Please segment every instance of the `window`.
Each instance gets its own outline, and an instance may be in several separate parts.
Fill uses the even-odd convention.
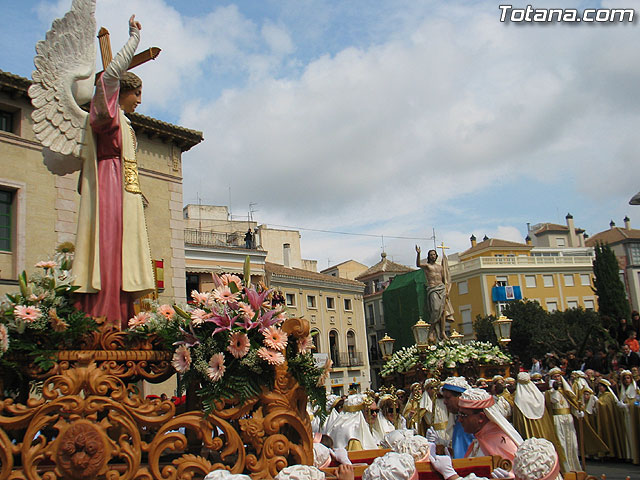
[[[352,303],[351,299],[344,298],[344,310],[347,311],[352,311]]]
[[[640,265],[640,244],[638,243],[634,243],[629,245],[629,259],[631,264],[636,265]]]
[[[585,299],[584,302],[584,306],[586,310],[594,310],[594,300],[590,299]]]
[[[461,311],[462,325],[462,333],[465,335],[471,335],[473,332],[473,328],[471,314],[471,309],[466,309]]]
[[[327,309],[331,310],[335,310],[335,299],[332,297],[326,297],[326,305]]]
[[[368,316],[367,321],[368,325],[374,325],[375,322],[374,309],[372,304],[368,304],[370,305],[367,305]]]
[[[460,295],[469,293],[468,292],[468,282],[466,281],[460,281],[462,282],[458,282],[458,287],[459,293]]]
[[[296,305],[296,295],[291,293],[286,293],[286,305],[295,307]]]
[[[14,133],[14,113],[4,110],[0,110],[0,131],[4,131],[7,132]]]
[[[506,276],[496,276],[496,286],[507,286],[508,284],[508,277]]]
[[[506,302],[497,302],[496,305],[496,314],[497,316],[501,315],[504,309],[506,308],[507,304]]]
[[[547,307],[547,311],[551,313],[557,311],[557,302],[555,301],[549,301],[546,303]]]
[[[534,275],[526,275],[525,278],[525,284],[527,288],[536,288],[537,284],[536,283],[536,276]]]
[[[574,300],[568,300],[567,303],[567,308],[570,309],[577,309],[578,307],[578,301]]]
[[[565,238],[563,237],[559,237],[555,239],[557,240],[556,241],[557,247],[565,247]]]
[[[316,305],[316,296],[314,295],[307,295],[307,307],[310,308],[314,309],[317,308]]]
[[[590,274],[580,274],[580,277],[581,285],[585,286],[589,286],[591,285],[591,281]]]
[[[554,284],[552,275],[543,275],[543,281],[544,287],[553,287]]]
[[[574,278],[573,274],[565,274],[564,277],[564,282],[565,286],[571,287],[569,286],[574,286]]]
[[[12,214],[13,192],[5,190],[0,190],[0,250],[7,251],[11,251],[12,245]]]
[[[315,329],[310,332],[313,343],[315,348],[314,349],[314,353],[320,353],[320,334],[319,330]]]

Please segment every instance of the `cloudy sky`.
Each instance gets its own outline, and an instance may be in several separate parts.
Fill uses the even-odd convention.
[[[114,49],[126,40],[128,15],[135,13],[143,26],[141,49],[156,45],[164,50],[158,59],[137,69],[145,81],[141,113],[203,132],[206,141],[183,155],[184,203],[230,205],[235,218],[246,218],[251,202],[257,222],[301,229],[303,257],[317,259],[320,268],[352,258],[369,265],[378,261],[383,245],[390,258],[405,264],[413,264],[415,242],[426,249],[433,245],[432,234],[458,252],[467,248],[470,234],[523,241],[527,223],[552,222],[564,224],[569,211],[577,224],[592,235],[628,214],[634,227],[640,227],[640,207],[628,206],[628,199],[640,190],[639,148],[640,106],[640,22],[605,24],[501,24],[499,2],[396,0],[251,0],[231,2],[208,0],[97,0],[97,23],[110,29]],[[30,78],[35,43],[43,38],[53,18],[63,15],[71,1],[0,0],[3,14],[0,31],[0,69]],[[535,2],[535,8],[634,8],[640,16],[638,1],[568,2]]]

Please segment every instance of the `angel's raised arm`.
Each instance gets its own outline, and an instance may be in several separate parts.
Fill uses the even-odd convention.
[[[135,15],[132,15],[129,20],[129,39],[106,68],[103,77],[104,85],[108,96],[114,92],[119,88],[119,81],[122,76],[128,69],[139,43],[141,26],[140,22],[135,20]]]

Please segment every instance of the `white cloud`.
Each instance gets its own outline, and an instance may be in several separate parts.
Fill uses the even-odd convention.
[[[196,193],[207,203],[227,204],[229,186],[237,210],[257,201],[260,218],[267,223],[428,238],[434,226],[439,238],[452,245],[452,251],[468,249],[470,233],[521,241],[524,222],[535,216],[545,222],[556,212],[528,211],[505,219],[499,206],[492,209],[473,200],[478,193],[495,192],[496,199],[507,186],[518,192],[504,202],[514,203],[537,196],[534,184],[558,185],[556,207],[577,213],[575,203],[589,211],[589,202],[607,202],[632,195],[639,189],[633,177],[640,98],[634,93],[640,80],[640,52],[636,47],[637,25],[588,26],[500,24],[498,7],[494,3],[394,2],[363,14],[335,7],[324,10],[314,2],[284,4],[280,13],[268,20],[249,17],[236,6],[219,7],[196,18],[185,17],[161,0],[132,0],[124,10],[117,0],[100,0],[98,16],[112,31],[114,48],[125,40],[127,16],[136,10],[143,25],[143,46],[158,45],[164,49],[160,59],[142,67],[145,108],[176,109],[180,124],[203,131],[206,142],[184,155],[185,201],[195,201]],[[328,256],[378,261],[381,242],[363,237],[316,236],[303,233],[305,256],[324,258]],[[353,25],[360,41],[307,60],[299,45],[309,45],[309,38],[335,45],[325,34],[337,31],[340,14]],[[388,243],[399,252],[411,252],[414,241]],[[407,263],[412,254],[396,253]]]

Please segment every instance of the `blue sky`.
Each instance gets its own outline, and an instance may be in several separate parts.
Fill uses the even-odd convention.
[[[184,203],[228,204],[230,188],[233,215],[246,216],[250,203],[257,203],[254,219],[267,224],[375,235],[371,237],[327,234],[301,229],[303,256],[318,260],[320,268],[352,258],[370,265],[378,261],[383,242],[389,256],[400,263],[413,264],[415,242],[429,248],[432,231],[456,252],[467,248],[470,234],[523,241],[527,223],[562,222],[569,211],[577,224],[592,235],[628,214],[634,227],[640,225],[640,210],[626,203],[640,188],[637,164],[640,97],[637,93],[640,77],[639,23],[606,25],[520,25],[499,23],[499,2],[271,0],[256,1],[97,0],[97,23],[110,29],[114,50],[126,40],[128,15],[135,13],[143,26],[141,47],[158,46],[164,50],[158,60],[139,68],[144,84],[142,113],[204,132],[205,142],[183,155]],[[2,1],[0,69],[30,77],[34,45],[69,7],[70,1]],[[623,0],[615,2],[536,2],[535,7],[583,8],[590,6],[640,9],[635,1]],[[397,239],[393,237],[418,237],[426,240]]]

